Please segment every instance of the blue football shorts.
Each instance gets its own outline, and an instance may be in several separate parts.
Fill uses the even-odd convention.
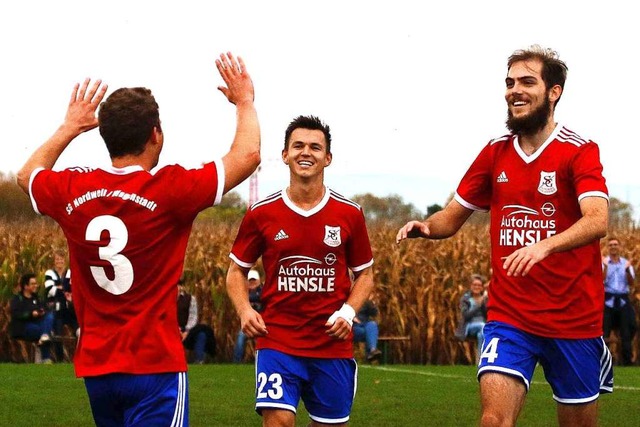
[[[189,418],[188,407],[188,385],[186,372],[173,373],[149,374],[110,374],[93,377],[88,377],[84,379],[95,423],[98,427],[135,426],[141,427],[156,426],[187,427]]]
[[[283,409],[295,413],[300,399],[303,401],[311,419],[320,423],[331,424],[346,423],[349,418],[357,386],[357,364],[353,358],[328,359],[294,356],[270,349],[263,349],[256,352],[256,411],[260,414],[263,409]]]
[[[488,322],[484,328],[484,340],[477,373],[478,379],[485,373],[494,372],[509,375],[521,379],[528,390],[537,362],[542,366],[545,377],[552,389],[554,399],[561,404],[583,404],[596,400],[600,393],[609,393],[613,391],[613,371],[611,354],[601,337],[586,339],[561,339],[538,337],[501,322]]]

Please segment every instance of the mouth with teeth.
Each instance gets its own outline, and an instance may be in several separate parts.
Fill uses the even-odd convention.
[[[299,165],[305,167],[310,167],[314,164],[312,162],[303,160],[298,162]]]

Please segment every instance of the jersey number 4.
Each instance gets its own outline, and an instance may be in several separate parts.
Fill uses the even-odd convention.
[[[497,338],[492,338],[490,342],[486,346],[480,357],[480,359],[486,358],[488,363],[494,363],[498,356],[498,350],[499,338],[495,337]]]
[[[115,216],[107,215],[103,215],[97,217],[90,221],[86,229],[85,238],[88,241],[99,242],[103,231],[109,231],[109,241],[107,245],[100,247],[98,253],[100,259],[108,262],[112,265],[114,273],[114,277],[111,281],[107,276],[104,268],[99,266],[89,266],[94,279],[99,286],[114,295],[120,295],[128,291],[132,287],[134,276],[133,267],[129,259],[120,253],[126,246],[128,239],[128,231],[123,221]]]

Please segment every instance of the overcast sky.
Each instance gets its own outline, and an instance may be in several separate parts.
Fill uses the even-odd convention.
[[[482,2],[469,0],[432,3],[417,1],[236,1],[126,1],[47,1],[3,2],[0,6],[0,86],[0,128],[4,137],[0,154],[0,172],[16,172],[35,148],[48,138],[62,121],[73,84],[87,77],[100,78],[109,84],[109,93],[122,86],[149,86],[158,100],[166,140],[160,165],[176,163],[191,167],[224,155],[231,142],[235,127],[235,110],[215,88],[222,83],[213,62],[219,53],[230,50],[244,58],[255,85],[257,107],[262,129],[262,167],[258,181],[261,198],[287,185],[289,172],[280,160],[284,131],[290,120],[298,114],[315,114],[332,127],[334,161],[326,173],[327,184],[346,196],[369,192],[381,196],[398,194],[424,212],[431,203],[443,204],[479,151],[489,139],[505,134],[506,105],[503,97],[507,58],[514,50],[536,43],[556,49],[569,68],[568,80],[555,116],[558,121],[599,145],[611,196],[630,202],[640,215],[639,139],[638,134],[640,87],[637,83],[639,27],[630,2],[578,2],[547,0],[533,2],[496,1]],[[55,166],[59,169],[70,166],[108,166],[108,155],[96,129],[73,142]],[[248,183],[243,183],[237,190],[248,200]]]

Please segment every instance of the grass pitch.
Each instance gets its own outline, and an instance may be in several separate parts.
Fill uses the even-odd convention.
[[[374,366],[360,365],[358,388],[351,418],[351,426],[477,426],[480,407],[474,366],[443,366],[397,365]],[[92,426],[93,422],[83,381],[74,377],[72,364],[47,365],[0,364],[0,426]],[[254,373],[252,365],[221,364],[189,366],[190,426],[261,426],[261,418],[253,411]],[[638,403],[640,399],[640,368],[618,367],[615,371],[615,393],[600,397],[600,426],[640,426],[640,414]],[[541,371],[537,371],[518,426],[556,426],[555,404]],[[297,416],[297,426],[307,426],[309,419],[301,404]]]

